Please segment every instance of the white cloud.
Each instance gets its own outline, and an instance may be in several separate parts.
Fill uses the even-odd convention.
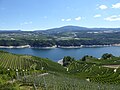
[[[23,24],[28,24],[28,22],[24,22]]]
[[[97,18],[102,16],[100,14],[96,14],[95,16],[94,14],[94,18]]]
[[[42,18],[46,19],[49,17],[45,16]]]
[[[65,21],[65,19],[61,19],[61,21]]]
[[[77,21],[81,20],[81,17],[76,17],[75,20]]]
[[[73,19],[70,18],[68,19],[65,20],[67,21],[71,21]]]
[[[70,7],[68,6],[65,8],[70,9]]]
[[[119,8],[120,10],[120,3],[115,3],[117,4],[113,4],[112,7],[113,8]]]
[[[31,24],[32,24],[32,21],[28,22]]]
[[[105,5],[101,5],[100,4],[99,9],[103,10],[109,8]]]
[[[61,21],[63,21],[64,23],[64,21],[68,22],[73,20],[78,21],[80,21],[82,19],[79,15],[79,17],[73,18],[61,19]]]
[[[120,15],[115,15],[105,18],[104,19],[104,20],[111,21],[120,21]]]
[[[20,23],[20,25],[26,25],[34,23],[31,21],[27,22]]]

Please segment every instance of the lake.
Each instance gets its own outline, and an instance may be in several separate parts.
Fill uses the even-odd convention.
[[[116,56],[120,56],[120,47],[116,47],[110,46],[112,47],[101,47],[97,48],[99,47],[95,48],[87,48],[71,49],[67,49],[63,48],[65,49],[60,48],[46,49],[42,49],[28,48],[14,49],[16,48],[9,49],[1,48],[0,50],[3,50],[17,54],[27,54],[36,56],[46,58],[48,58],[54,61],[57,61],[61,59],[65,56],[71,56],[75,58],[75,59],[79,59],[83,57],[85,55],[91,55],[98,58],[102,56],[102,54],[106,53],[110,53]]]

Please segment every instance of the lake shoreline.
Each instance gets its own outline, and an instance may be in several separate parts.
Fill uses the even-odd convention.
[[[88,45],[74,46],[57,46],[57,45],[50,47],[32,47],[29,45],[15,46],[0,46],[0,48],[33,48],[44,49],[48,49],[61,48],[71,49],[74,48],[72,49],[77,48],[90,48],[94,47],[92,48],[97,47],[105,47],[116,46],[120,46],[120,44],[114,44],[112,45]]]
[[[65,49],[61,48],[49,49],[39,49],[35,48],[37,49],[31,48],[25,48],[21,49],[15,48],[17,49],[13,48],[9,49],[10,48],[0,48],[0,50],[6,51],[16,54],[24,54],[36,56],[46,58],[48,58],[53,61],[57,62],[62,59],[63,59],[64,56],[70,56],[78,60],[81,58],[86,55],[90,55],[96,57],[96,58],[100,58],[102,54],[103,55],[105,53],[110,53],[116,56],[120,56],[120,47],[114,46],[112,46],[110,47],[93,48],[88,48],[72,49]]]
[[[21,46],[0,46],[0,48],[30,48],[30,45],[23,45]]]

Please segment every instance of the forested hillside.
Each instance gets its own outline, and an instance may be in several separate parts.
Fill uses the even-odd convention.
[[[110,45],[119,44],[120,42],[120,29],[118,28],[89,28],[73,26],[64,26],[66,27],[57,28],[48,30],[38,31],[0,31],[0,46],[17,46],[30,45],[32,47],[51,47],[56,45],[57,46],[73,46],[90,45]]]

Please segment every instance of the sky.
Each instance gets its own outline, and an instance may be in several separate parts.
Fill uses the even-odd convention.
[[[92,28],[97,27],[97,28],[101,27],[110,28],[120,28],[120,0],[0,0],[0,30],[27,30],[25,31],[32,30],[43,30],[53,28],[60,27],[68,25],[78,26]]]

